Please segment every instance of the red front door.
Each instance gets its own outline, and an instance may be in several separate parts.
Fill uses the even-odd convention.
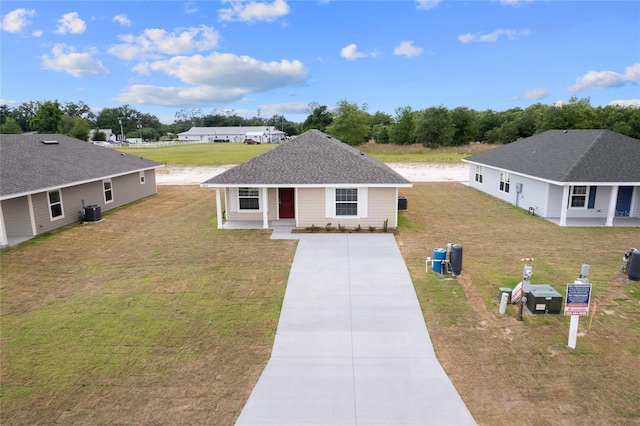
[[[294,188],[279,188],[279,219],[291,219],[295,218],[295,211],[294,192]]]

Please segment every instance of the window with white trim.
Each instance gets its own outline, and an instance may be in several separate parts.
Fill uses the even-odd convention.
[[[64,213],[62,202],[61,194],[60,190],[53,190],[48,192],[48,196],[49,208],[51,220],[59,219],[64,217]]]
[[[145,184],[146,180],[145,175],[145,171],[140,171],[139,174],[140,184]]]
[[[507,193],[509,193],[510,189],[510,173],[506,172],[500,172],[500,180],[499,187],[500,191]]]
[[[483,181],[483,177],[484,167],[479,165],[476,165],[475,168],[475,181],[479,183],[482,183]]]
[[[358,216],[358,188],[336,188],[335,192],[336,212],[336,216]]]
[[[586,207],[587,193],[587,186],[573,186],[572,188],[570,200],[570,208],[582,208]]]
[[[108,180],[103,180],[104,199],[105,203],[109,203],[113,202],[114,196],[113,198],[113,193],[112,182],[109,178]]]
[[[259,200],[259,188],[243,187],[238,188],[238,205],[240,211],[255,211],[260,209]]]

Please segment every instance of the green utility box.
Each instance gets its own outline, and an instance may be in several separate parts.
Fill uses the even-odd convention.
[[[560,314],[562,309],[562,303],[563,299],[562,295],[555,290],[551,285],[545,284],[531,284],[531,291],[526,294],[526,308],[533,314]]]

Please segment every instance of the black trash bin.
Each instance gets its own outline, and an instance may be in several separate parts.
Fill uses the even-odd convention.
[[[90,205],[85,207],[85,214],[84,221],[87,222],[97,222],[102,220],[101,206],[97,205]]]
[[[398,199],[398,210],[405,211],[408,209],[408,202],[407,197],[403,196],[399,196]]]

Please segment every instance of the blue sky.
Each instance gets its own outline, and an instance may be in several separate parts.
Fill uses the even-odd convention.
[[[84,102],[97,111],[126,104],[142,112],[156,115],[162,122],[171,123],[177,110],[198,108],[205,114],[230,111],[246,118],[279,114],[299,123],[307,117],[309,102],[332,107],[342,100],[368,106],[368,112],[382,111],[393,115],[396,108],[410,106],[415,110],[439,105],[498,111],[540,103],[566,102],[571,96],[590,97],[592,106],[615,104],[640,106],[640,1],[534,1],[530,0],[456,1],[443,0],[403,1],[285,0],[249,1],[1,1],[0,6],[0,103],[14,107],[24,101]]]

